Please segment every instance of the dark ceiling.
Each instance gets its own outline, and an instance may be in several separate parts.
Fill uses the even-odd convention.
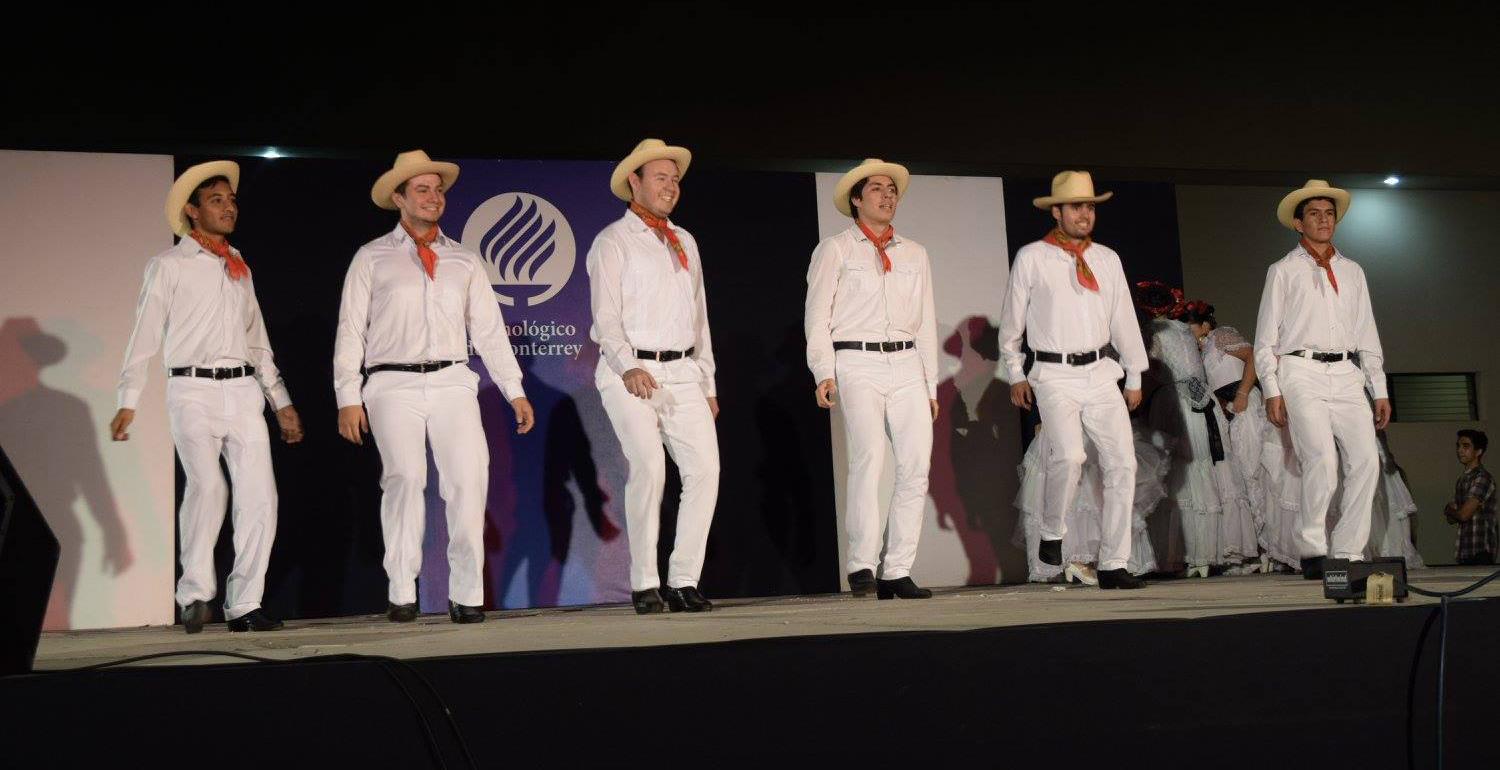
[[[349,7],[343,19],[278,18],[272,6],[238,7],[230,21],[186,12],[153,20],[121,15],[64,37],[44,36],[11,50],[0,145],[9,148],[205,153],[258,151],[266,146],[304,154],[385,156],[414,146],[447,157],[614,158],[648,134],[692,146],[700,164],[824,168],[869,155],[901,159],[920,171],[1046,175],[1061,167],[1106,168],[1147,180],[1280,184],[1325,175],[1356,186],[1395,171],[1417,186],[1499,188],[1496,24],[1475,7],[1407,3],[1404,10],[1371,10],[1372,4],[1257,4],[1254,11],[1214,11],[1211,6],[1135,3],[1094,10],[1092,4],[879,6],[865,5],[734,8],[700,3],[590,6],[557,3],[542,11],[505,8],[477,15],[415,4]]]

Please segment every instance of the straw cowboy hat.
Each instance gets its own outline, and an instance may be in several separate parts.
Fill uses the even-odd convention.
[[[396,206],[390,198],[397,186],[417,176],[428,174],[438,174],[445,190],[451,189],[459,174],[459,167],[454,163],[433,161],[423,150],[415,150],[398,154],[392,168],[379,177],[372,188],[371,197],[376,206],[389,210],[396,210]]]
[[[1033,205],[1040,209],[1047,210],[1052,206],[1068,203],[1096,203],[1106,201],[1112,197],[1112,191],[1096,195],[1090,173],[1085,171],[1063,171],[1054,176],[1051,186],[1052,195],[1033,199]]]
[[[184,208],[195,189],[205,181],[216,176],[227,177],[232,191],[237,191],[240,174],[239,165],[232,161],[213,161],[193,166],[182,173],[172,185],[165,206],[165,213],[169,226],[176,235],[183,236],[192,229],[191,220],[185,215]]]
[[[850,207],[849,195],[853,187],[861,181],[875,175],[889,176],[895,184],[899,196],[903,196],[907,191],[910,175],[906,167],[893,163],[889,163],[877,158],[868,158],[842,176],[833,190],[834,206],[845,216],[854,216]]]
[[[1331,187],[1326,180],[1311,179],[1303,187],[1293,191],[1283,198],[1277,208],[1277,219],[1286,227],[1295,231],[1293,214],[1300,203],[1311,198],[1323,197],[1334,200],[1336,212],[1336,221],[1341,221],[1345,216],[1351,200],[1350,194],[1345,190]]]
[[[610,189],[620,199],[628,202],[634,198],[628,181],[628,176],[649,162],[660,159],[669,159],[674,161],[677,167],[679,179],[685,175],[692,158],[691,152],[686,148],[666,145],[661,139],[648,138],[641,141],[628,156],[619,162],[613,172],[610,181]]]

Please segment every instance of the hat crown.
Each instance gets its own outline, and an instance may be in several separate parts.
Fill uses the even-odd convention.
[[[633,149],[631,154],[647,150],[653,150],[663,148],[667,145],[663,140],[652,138],[648,138],[643,140]]]
[[[418,149],[398,154],[392,168],[400,168],[418,164],[431,162],[430,157],[422,150]]]
[[[1063,171],[1055,175],[1052,181],[1052,197],[1095,197],[1094,187],[1090,173],[1086,171]]]
[[[1329,188],[1330,186],[1328,180],[1310,179],[1305,183],[1304,188]]]

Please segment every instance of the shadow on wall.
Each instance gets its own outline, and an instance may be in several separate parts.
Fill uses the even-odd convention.
[[[81,498],[104,537],[102,570],[110,575],[120,575],[132,565],[134,557],[98,451],[96,420],[85,400],[41,383],[40,370],[63,363],[69,352],[64,340],[42,331],[35,318],[7,318],[0,327],[0,441],[14,461],[23,480],[61,544],[61,556],[43,627],[48,630],[69,628],[82,562],[84,527],[74,504]]]
[[[943,353],[959,360],[958,372],[938,385],[939,418],[934,427],[934,452],[929,485],[941,529],[954,531],[961,541],[971,569],[964,584],[975,585],[1025,581],[1027,573],[1025,552],[1011,541],[1020,516],[1013,503],[1016,486],[1015,466],[1007,461],[1016,440],[1011,421],[1014,411],[1009,399],[1009,386],[994,375],[999,357],[998,330],[984,315],[966,318],[943,343]]]

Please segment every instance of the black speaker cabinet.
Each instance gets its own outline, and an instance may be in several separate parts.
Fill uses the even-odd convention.
[[[4,452],[0,449],[0,676],[29,673],[32,666],[60,554],[59,544]]]
[[[1327,558],[1323,560],[1324,577],[1323,582],[1325,598],[1334,600],[1341,604],[1348,600],[1363,602],[1366,596],[1367,579],[1372,574],[1379,572],[1393,575],[1397,582],[1392,593],[1397,602],[1404,602],[1408,594],[1405,584],[1407,579],[1405,559],[1400,557],[1384,557],[1368,561],[1351,561],[1343,559]]]

